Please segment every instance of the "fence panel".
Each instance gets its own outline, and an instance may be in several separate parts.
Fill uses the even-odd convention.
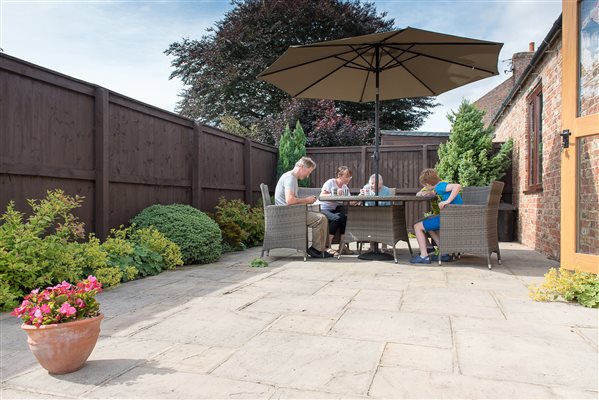
[[[175,203],[192,204],[206,211],[212,211],[219,197],[238,198],[250,201],[259,198],[259,182],[265,182],[274,188],[277,152],[275,147],[255,143],[210,127],[199,126],[190,120],[99,87],[0,53],[0,207],[4,210],[9,200],[15,200],[18,209],[29,213],[26,198],[44,198],[47,189],[62,188],[69,195],[79,194],[86,197],[83,207],[75,211],[89,230],[104,238],[109,228],[124,224],[145,207],[157,203],[166,204]]]

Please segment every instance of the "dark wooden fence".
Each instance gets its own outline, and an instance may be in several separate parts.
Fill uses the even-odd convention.
[[[61,188],[69,194],[85,196],[84,206],[76,212],[89,230],[104,238],[108,229],[125,223],[142,209],[152,204],[187,203],[206,211],[212,211],[220,196],[240,199],[253,204],[260,197],[259,182],[265,182],[274,188],[277,154],[276,147],[261,144],[209,127],[196,124],[190,120],[99,87],[40,67],[0,53],[0,206],[3,211],[8,201],[15,200],[18,210],[29,212],[26,199],[44,197],[47,189]]]
[[[264,182],[274,191],[277,156],[277,148],[257,143],[193,121],[102,88],[0,53],[0,205],[2,212],[10,200],[15,200],[18,209],[28,213],[27,199],[44,197],[47,189],[62,188],[67,194],[85,196],[84,206],[75,212],[86,225],[88,230],[103,238],[109,229],[124,224],[145,207],[154,204],[188,203],[204,211],[212,211],[220,197],[235,198],[254,204],[260,196],[259,184]],[[437,161],[437,145],[399,146],[381,146],[380,172],[387,186],[396,188],[399,194],[414,194],[419,190],[418,175],[423,168],[434,166]],[[354,171],[351,187],[357,191],[373,172],[372,161],[373,147],[309,148],[308,153],[319,165],[311,177],[311,186],[320,187],[328,179],[335,176],[336,167],[348,165]],[[424,204],[413,204],[408,208],[408,223],[420,217],[426,209]],[[503,180],[507,183],[505,193],[511,202],[511,173]]]

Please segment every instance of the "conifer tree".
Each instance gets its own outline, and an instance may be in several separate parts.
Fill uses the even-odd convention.
[[[294,168],[296,162],[302,157],[306,156],[306,137],[301,124],[297,121],[295,128],[292,132],[288,124],[287,124],[279,143],[279,156],[277,164],[277,179],[284,173]],[[299,180],[299,185],[305,187],[309,186],[309,179]]]
[[[483,117],[484,111],[479,110],[467,100],[463,100],[457,112],[452,111],[447,117],[452,124],[451,134],[447,143],[440,145],[438,151],[439,159],[436,169],[441,179],[446,181],[459,183],[463,186],[487,186],[493,181],[501,178],[511,163],[510,155],[512,150],[512,139],[504,143],[497,154],[493,155],[492,128],[484,128]]]

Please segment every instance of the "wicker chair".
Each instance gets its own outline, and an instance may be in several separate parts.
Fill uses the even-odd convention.
[[[307,257],[308,238],[307,217],[307,208],[305,204],[297,205],[272,205],[268,186],[264,184],[260,184],[263,202],[265,222],[265,232],[261,255],[263,257],[265,251],[269,256],[269,250],[280,248],[288,248],[295,249],[303,253],[304,262]]]
[[[456,254],[467,253],[487,256],[488,268],[491,269],[491,254],[496,251],[499,265],[501,262],[497,229],[498,208],[504,183],[496,181],[489,186],[483,187],[467,187],[463,189],[462,196],[464,204],[460,205],[448,205],[442,209],[440,215],[441,220],[439,254]],[[441,265],[441,257],[439,257],[439,265]]]

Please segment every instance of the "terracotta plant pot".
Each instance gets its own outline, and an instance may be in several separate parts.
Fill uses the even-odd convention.
[[[28,335],[28,346],[42,367],[52,374],[64,374],[76,371],[82,368],[95,346],[100,332],[100,322],[105,317],[101,314],[95,317],[58,324],[44,325],[38,327],[23,324],[22,327]]]

